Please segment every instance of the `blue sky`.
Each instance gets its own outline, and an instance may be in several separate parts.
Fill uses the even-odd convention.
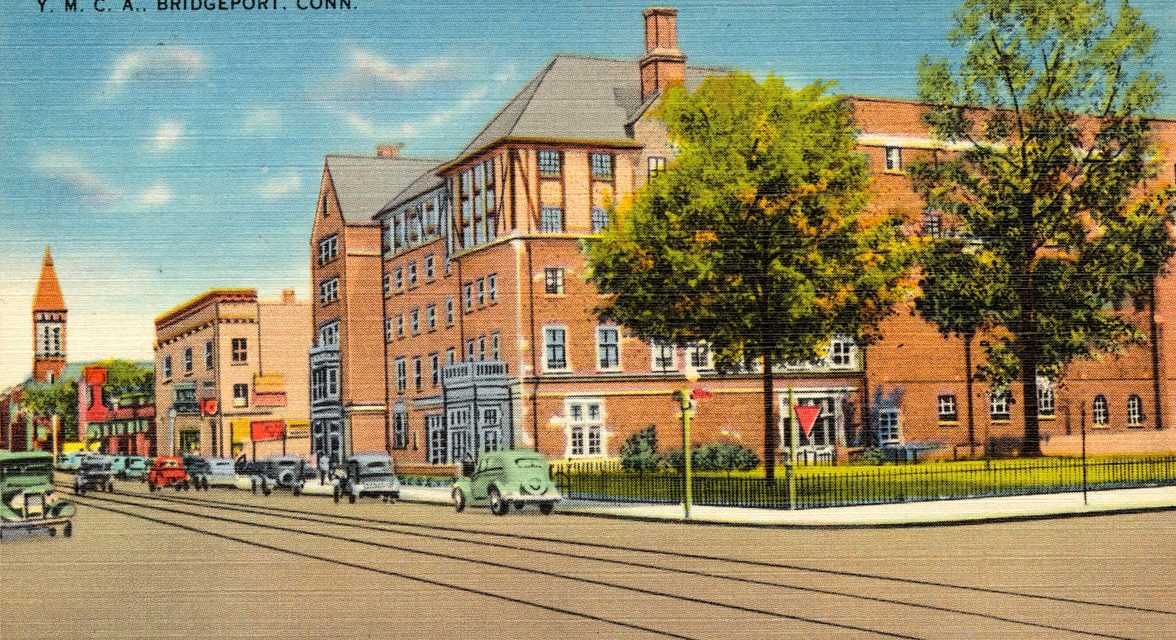
[[[30,307],[44,245],[50,245],[69,310],[69,359],[151,358],[152,317],[214,286],[247,286],[275,298],[287,286],[309,296],[309,236],[323,156],[327,152],[373,152],[376,142],[403,141],[406,155],[452,155],[504,101],[557,51],[636,59],[642,49],[641,2],[422,3],[353,0],[353,10],[334,12],[285,11],[157,12],[154,2],[139,2],[147,11],[95,13],[91,0],[80,0],[81,13],[65,14],[63,0],[47,0],[43,14],[36,0],[11,0],[0,14],[0,386],[20,380],[31,370]],[[943,37],[958,1],[723,0],[719,2],[676,2],[680,46],[692,64],[731,66],[763,76],[771,70],[796,86],[818,78],[837,80],[840,93],[913,97],[915,63],[922,54],[951,55]],[[1176,7],[1171,0],[1135,0],[1162,35],[1156,50],[1160,70],[1176,84]],[[1176,116],[1176,99],[1170,90],[1157,111]]]

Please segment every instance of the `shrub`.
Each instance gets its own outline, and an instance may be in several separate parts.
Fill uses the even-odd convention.
[[[658,446],[656,430],[656,425],[651,424],[646,428],[629,436],[621,446],[621,465],[627,471],[634,471],[641,472],[654,470],[658,468],[660,460],[658,453]]]

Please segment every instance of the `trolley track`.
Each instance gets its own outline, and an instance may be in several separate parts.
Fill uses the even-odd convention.
[[[960,608],[804,585],[627,560],[545,549],[410,530],[414,528],[492,536],[508,536],[503,533],[321,513],[267,506],[260,506],[183,496],[171,497],[121,494],[149,502],[161,501],[199,509],[211,509],[308,522],[334,527],[394,534],[434,540],[621,566],[786,590],[846,598],[884,605],[906,607],[921,611],[981,618],[988,621],[1090,637],[1131,640],[1131,636],[1070,627]],[[682,602],[719,607],[735,611],[862,632],[887,637],[915,637],[901,633],[723,602],[522,566],[453,554],[409,548],[385,543],[290,527],[267,524],[100,496],[98,500],[181,515],[312,536],[495,568],[518,571],[595,586],[625,590],[644,595],[671,598]],[[533,536],[521,536],[526,539],[580,546],[598,547],[708,559],[739,564],[744,562],[734,559],[594,543],[584,543]],[[1079,602],[1095,606],[1115,606],[1096,602]],[[1008,594],[1032,598],[1037,595],[1013,593]],[[871,579],[888,579],[870,575]]]

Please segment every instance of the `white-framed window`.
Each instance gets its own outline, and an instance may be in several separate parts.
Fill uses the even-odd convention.
[[[335,367],[331,367],[324,370],[326,377],[326,397],[331,398],[338,398],[339,394],[339,369]]]
[[[326,322],[319,328],[318,337],[318,342],[319,346],[332,346],[338,344],[338,320]]]
[[[483,362],[486,358],[486,347],[487,347],[485,335],[479,335],[477,339],[478,343],[478,360]]]
[[[204,342],[204,360],[206,369],[210,369],[213,368],[214,353],[213,350],[213,342],[210,340]]]
[[[495,361],[499,361],[500,351],[500,341],[499,332],[493,332],[491,335],[491,359]]]
[[[456,360],[456,349],[453,347],[448,347],[446,350],[446,364],[451,365],[455,364]]]
[[[545,293],[551,295],[558,295],[564,293],[564,269],[557,267],[548,267],[544,269]]]
[[[484,306],[486,297],[486,289],[485,280],[479,277],[476,281],[476,297],[478,306]]]
[[[844,336],[835,336],[831,339],[828,351],[828,360],[831,367],[842,368],[852,368],[856,366],[856,344],[851,338]]]
[[[475,360],[475,346],[476,342],[474,338],[467,339],[466,348],[466,361],[469,362]]]
[[[172,359],[170,355],[165,355],[162,360],[162,376],[165,380],[172,377]]]
[[[613,157],[611,153],[594,152],[589,154],[592,179],[599,179],[612,180],[614,171],[613,166]]]
[[[901,435],[900,423],[901,423],[899,410],[894,408],[881,409],[878,413],[877,426],[877,435],[879,444],[896,443],[900,441]]]
[[[1134,394],[1130,394],[1127,400],[1127,426],[1141,426],[1144,418],[1142,408],[1142,402],[1140,396]]]
[[[311,385],[311,390],[312,400],[317,401],[325,399],[337,399],[339,394],[338,375],[338,369],[334,367],[329,368],[317,369],[312,372]]]
[[[418,282],[417,265],[415,261],[410,261],[407,266],[407,281],[409,286],[415,286]]]
[[[1048,378],[1038,376],[1037,382],[1038,416],[1053,416],[1055,412],[1055,395],[1052,381]]]
[[[423,383],[423,373],[422,360],[420,356],[415,356],[413,360],[414,387],[418,392],[422,389]]]
[[[390,274],[386,270],[383,274],[382,282],[383,284],[383,293],[385,297],[391,294],[391,281]]]
[[[498,301],[497,279],[496,274],[489,274],[486,278],[486,284],[488,300],[492,303]]]
[[[647,180],[652,180],[659,174],[665,171],[666,165],[666,158],[663,156],[649,156],[647,159]]]
[[[650,340],[651,362],[651,369],[654,371],[668,371],[677,369],[676,354],[676,346],[669,342],[657,340]]]
[[[995,420],[1010,420],[1010,407],[1012,399],[1010,390],[1005,389],[998,391],[994,391],[990,393],[990,419]]]
[[[551,149],[542,149],[538,151],[538,168],[539,172],[542,177],[560,177],[562,165],[560,151]]]
[[[248,342],[247,338],[233,338],[231,341],[231,358],[232,362],[248,362]]]
[[[451,325],[454,323],[455,307],[453,296],[446,296],[445,309],[446,324]]]
[[[616,370],[620,368],[619,356],[620,352],[620,338],[619,329],[614,326],[598,326],[596,331],[597,351],[597,364],[599,370]]]
[[[396,333],[397,337],[404,337],[404,318],[403,313],[398,313],[395,317],[395,325]]]
[[[320,283],[320,302],[324,304],[336,301],[338,300],[338,277],[334,277]]]
[[[233,384],[233,407],[244,407],[248,406],[248,398],[249,394],[248,389],[248,384],[243,383]]]
[[[419,307],[414,307],[410,312],[409,316],[410,320],[409,323],[411,332],[415,335],[419,333],[420,329],[420,311]]]
[[[473,282],[468,282],[463,286],[464,308],[467,310],[471,309],[473,304]]]
[[[956,397],[954,394],[940,394],[938,397],[938,415],[940,421],[950,422],[958,420]]]
[[[1094,397],[1092,404],[1092,420],[1095,425],[1102,426],[1107,426],[1109,417],[1108,404],[1105,395],[1099,394]]]
[[[885,171],[897,172],[902,170],[902,151],[900,147],[885,147]]]
[[[385,317],[384,326],[385,341],[390,341],[392,338],[392,317]]]
[[[440,361],[438,352],[429,353],[429,357],[431,380],[432,387],[438,386],[440,379]]]
[[[392,415],[393,448],[398,449],[405,449],[408,447],[407,426],[407,412],[404,403],[397,403],[394,407]]]
[[[545,206],[540,206],[540,231],[552,233],[564,231],[563,213],[561,208],[557,206]]]
[[[426,326],[428,330],[434,330],[436,326],[436,311],[434,303],[430,303],[425,307]]]
[[[319,264],[323,265],[335,259],[338,255],[338,234],[333,234],[319,241]]]
[[[405,357],[397,357],[395,360],[396,378],[397,392],[405,392],[407,388],[407,361]]]
[[[705,341],[692,343],[687,346],[686,353],[687,360],[686,367],[689,370],[699,371],[704,370],[711,370],[714,368],[713,361],[713,355],[709,346]]]
[[[423,260],[425,280],[431,280],[435,277],[434,254],[427,254]]]
[[[603,400],[596,398],[574,398],[565,400],[565,413],[567,449],[566,453],[568,457],[597,457],[605,455],[607,449],[606,442],[607,433],[604,424]]]
[[[610,216],[608,210],[602,207],[594,207],[591,212],[591,233],[599,233],[610,224]]]
[[[183,365],[185,373],[191,373],[193,369],[193,351],[190,346],[183,349]]]
[[[393,272],[393,287],[396,292],[402,291],[404,283],[403,268],[397,267]]]
[[[544,336],[545,370],[568,370],[567,351],[567,341],[566,328],[562,326],[544,326]]]

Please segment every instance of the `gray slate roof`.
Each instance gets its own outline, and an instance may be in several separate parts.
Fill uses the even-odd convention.
[[[600,58],[558,54],[515,94],[512,98],[457,155],[459,159],[504,137],[591,140],[629,140],[627,126],[652,104],[653,99],[641,102],[638,61]],[[728,73],[729,69],[687,66],[684,80],[687,88],[693,91],[707,76],[717,73]]]
[[[349,223],[369,223],[385,204],[423,174],[443,162],[439,158],[399,157],[394,158],[343,154],[327,154],[326,165],[335,189],[344,218]]]
[[[385,212],[390,211],[409,202],[418,197],[443,186],[445,181],[438,175],[436,171],[431,169],[420,176],[411,183],[393,199],[381,208],[381,212]]]

